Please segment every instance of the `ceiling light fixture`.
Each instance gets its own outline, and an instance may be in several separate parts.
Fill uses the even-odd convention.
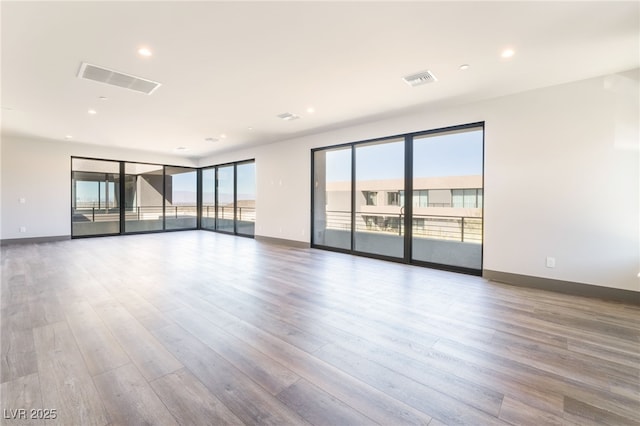
[[[315,111],[316,110],[312,107],[308,107],[306,111],[308,112],[306,113],[313,114]]]
[[[205,141],[211,143],[216,142],[220,140],[218,138],[209,137],[205,138]]]
[[[100,96],[98,99],[102,101],[104,101],[108,99],[106,96]]]
[[[175,150],[178,151],[184,151],[188,150],[188,148],[183,146],[178,146],[180,147],[176,147]]]
[[[505,59],[506,59],[510,58],[514,56],[515,52],[513,49],[508,48],[504,50],[503,50],[501,54],[501,57]]]
[[[65,139],[71,139],[74,137],[71,135],[67,135],[66,134]]]
[[[88,114],[93,115],[97,114],[97,111],[94,109],[90,109],[86,112],[88,112]]]
[[[467,70],[471,67],[470,66],[469,64],[463,64],[461,65],[460,65],[459,69],[465,71],[463,70]]]
[[[248,130],[251,131],[253,130],[253,127],[248,127]]]
[[[220,138],[222,139],[226,139],[227,137],[227,135],[225,134],[220,134]]]
[[[145,47],[143,47],[138,49],[138,54],[144,57],[148,57],[152,56],[152,54],[151,50]]]

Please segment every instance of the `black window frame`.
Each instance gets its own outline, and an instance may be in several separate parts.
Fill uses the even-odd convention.
[[[196,167],[127,160],[117,160],[109,158],[103,158],[71,155],[70,160],[70,183],[71,187],[70,196],[70,227],[71,239],[75,239],[156,233],[201,230],[224,233],[247,238],[254,238],[255,234],[238,233],[236,220],[237,198],[237,177],[236,173],[237,165],[251,163],[256,164],[255,158],[232,162],[200,167]],[[119,213],[120,220],[119,227],[119,232],[105,234],[73,235],[73,212],[76,201],[74,187],[73,159],[96,161],[107,161],[119,164],[119,185],[118,190],[120,194]],[[162,175],[163,203],[162,210],[163,214],[162,229],[143,231],[125,231],[126,212],[124,199],[125,189],[125,166],[127,164],[141,164],[161,167],[163,171]],[[202,227],[202,218],[203,196],[202,191],[203,185],[202,178],[203,170],[215,168],[215,204],[218,196],[217,187],[218,178],[217,173],[218,167],[228,166],[233,164],[234,170],[234,232],[221,231]],[[196,227],[170,229],[166,229],[166,168],[190,169],[196,172]]]
[[[412,259],[413,195],[413,142],[415,138],[472,129],[482,130],[482,187],[483,193],[482,214],[482,218],[484,219],[484,206],[485,144],[485,121],[470,123],[414,132],[393,135],[370,139],[325,146],[311,149],[310,156],[311,160],[310,217],[310,246],[314,248],[395,262],[415,265],[473,275],[481,276],[484,263],[484,220],[481,229],[482,241],[480,249],[480,268],[478,269],[428,262]],[[355,191],[356,185],[355,148],[360,145],[389,141],[404,137],[405,169],[404,184],[405,204],[403,208],[404,248],[404,253],[401,258],[363,252],[355,250],[354,244],[355,240]],[[337,148],[351,148],[351,238],[351,248],[347,249],[314,243],[315,227],[314,213],[315,199],[315,187],[314,183],[315,169],[314,157],[316,152]],[[411,194],[411,202],[407,202],[406,194]],[[427,192],[427,198],[430,198]]]

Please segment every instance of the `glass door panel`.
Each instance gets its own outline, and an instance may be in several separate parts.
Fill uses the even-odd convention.
[[[355,146],[355,208],[354,251],[398,258],[404,258],[404,229],[403,225],[404,215],[404,139],[395,139],[387,141],[359,144]]]
[[[244,235],[253,236],[255,232],[256,206],[256,184],[255,161],[236,164],[237,180],[236,213],[236,233]]]
[[[351,184],[352,147],[350,147],[314,151],[314,200],[313,244],[351,250]]]
[[[215,217],[216,181],[215,177],[216,173],[216,168],[210,168],[202,170],[202,215],[201,224],[202,228],[214,230],[216,228],[215,223]]]
[[[73,158],[72,163],[72,236],[108,235],[120,233],[120,187],[119,162]]]
[[[165,223],[165,229],[169,230],[178,229],[194,229],[197,225],[197,172],[194,168],[165,166],[165,194],[164,201]]]
[[[163,203],[164,197],[163,166],[137,163],[125,163],[125,233],[163,230]]]
[[[217,230],[234,233],[235,228],[235,171],[233,165],[217,167],[218,184],[217,189],[218,196],[216,204]]]
[[[482,234],[483,212],[482,208],[483,184],[483,133],[481,127],[458,131],[415,137],[413,141],[413,177],[412,260],[478,270],[482,268]]]

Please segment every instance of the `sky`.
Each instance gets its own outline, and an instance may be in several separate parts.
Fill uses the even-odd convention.
[[[196,203],[196,171],[172,174],[172,181],[173,199],[182,203],[189,202]],[[238,194],[238,199],[255,199],[256,178],[255,173],[255,163],[238,164],[237,168],[238,172],[237,182]],[[105,200],[105,183],[94,181],[78,181],[76,186],[77,196],[77,201],[82,203],[97,202],[99,197],[102,205]],[[233,201],[233,166],[219,168],[219,176],[220,202],[227,203]],[[203,203],[212,204],[215,169],[205,169],[203,173]],[[109,198],[115,205],[115,183],[109,182]]]
[[[483,164],[483,152],[482,129],[464,132],[418,138],[414,139],[413,156],[414,177],[427,177],[450,176],[481,175]],[[404,177],[404,141],[371,145],[360,145],[356,147],[356,180],[393,179],[399,179]],[[351,177],[351,148],[346,148],[327,152],[327,182],[349,181]]]
[[[462,176],[469,175],[481,175],[483,166],[483,150],[482,129],[455,133],[422,137],[414,139],[413,154],[414,177]],[[404,141],[386,143],[356,145],[356,180],[391,179],[400,179],[404,177]],[[351,177],[351,147],[327,151],[327,182],[349,181]],[[255,199],[255,186],[256,182],[255,163],[238,164],[238,176],[237,181],[238,199]],[[191,191],[195,203],[196,181],[196,171],[173,175],[173,193],[180,192],[181,198]],[[219,168],[220,201],[226,203],[232,201],[233,179],[233,166]],[[97,182],[77,182],[77,201],[86,202],[97,201],[98,193]],[[204,204],[212,204],[213,182],[214,169],[205,169],[203,173]],[[105,199],[105,188],[103,183],[99,194],[101,201]],[[113,194],[113,183],[109,191]]]

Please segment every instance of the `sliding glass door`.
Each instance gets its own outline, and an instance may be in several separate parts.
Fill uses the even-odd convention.
[[[217,228],[218,231],[233,233],[235,232],[235,169],[234,165],[230,165],[217,168],[218,181],[217,192],[218,196],[216,206]]]
[[[184,167],[165,166],[165,190],[164,205],[165,229],[169,230],[182,229],[195,229],[197,225],[197,173],[196,169]]]
[[[159,231],[164,229],[163,221],[164,215],[164,167],[160,165],[136,163],[125,163],[125,233],[153,231]]]
[[[256,181],[255,160],[240,162],[210,167],[202,170],[202,193],[201,228],[205,229],[246,236],[254,236],[255,232],[256,208]]]
[[[394,139],[380,142],[357,144],[355,148],[355,191],[354,195],[355,203],[355,218],[354,251],[382,256],[400,258],[404,258],[404,238],[403,215],[404,189],[404,139]]]
[[[483,164],[483,124],[477,123],[381,140],[351,143],[341,146],[313,150],[312,229],[312,246],[432,266],[479,274],[482,268]]]
[[[187,167],[72,157],[72,198],[71,203],[72,237],[195,229],[206,229],[253,237],[255,233],[256,209],[256,171],[254,159],[200,169]]]
[[[216,167],[202,169],[202,208],[201,227],[205,229],[216,230],[216,214],[215,210],[216,202]]]
[[[120,230],[120,185],[119,162],[72,158],[72,236],[88,236],[118,234]]]
[[[240,163],[236,165],[236,232],[239,234],[253,236],[255,232],[256,206],[256,184],[255,161]]]
[[[413,179],[412,260],[429,263],[480,270],[482,266],[482,216],[483,186],[483,133],[481,127],[456,131],[424,135],[413,138]]]
[[[351,194],[352,180],[352,146],[346,147],[321,150],[313,152],[313,183],[314,205],[313,209],[314,215],[312,239],[312,244],[346,250],[351,250],[351,208],[352,198]]]

